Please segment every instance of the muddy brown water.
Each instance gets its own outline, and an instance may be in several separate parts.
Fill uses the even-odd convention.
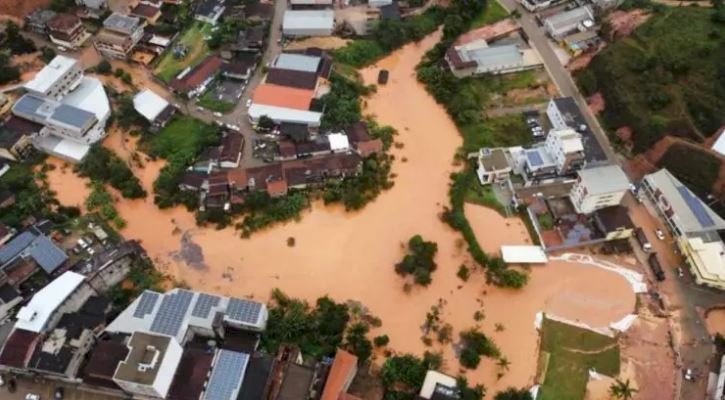
[[[542,310],[595,326],[605,326],[632,311],[635,299],[627,283],[618,275],[603,270],[565,262],[555,262],[531,270],[531,283],[521,291],[505,290],[486,286],[483,274],[477,271],[465,284],[455,275],[462,262],[472,265],[458,234],[440,221],[439,215],[447,201],[449,174],[454,171],[453,154],[462,141],[452,121],[416,80],[414,67],[424,53],[440,39],[435,33],[419,43],[409,45],[371,67],[361,71],[366,82],[375,82],[379,68],[390,69],[391,80],[367,100],[367,112],[375,115],[380,122],[397,128],[403,148],[393,150],[397,160],[394,165],[395,186],[359,212],[347,213],[341,208],[316,204],[299,221],[277,226],[242,240],[233,229],[218,230],[195,227],[194,216],[182,209],[160,210],[154,206],[152,198],[131,201],[119,199],[116,206],[129,225],[121,232],[128,238],[139,239],[159,268],[199,290],[266,300],[273,288],[280,288],[289,295],[311,300],[326,294],[340,301],[357,299],[383,320],[383,325],[371,334],[389,334],[391,350],[421,354],[426,350],[442,350],[446,359],[446,371],[457,375],[459,367],[451,344],[426,347],[420,339],[426,312],[443,298],[442,320],[454,326],[454,338],[462,330],[478,325],[495,340],[511,363],[510,370],[499,380],[494,361],[484,360],[478,370],[466,373],[472,383],[485,383],[490,391],[533,383],[537,357],[537,335],[534,325],[535,313]],[[404,280],[393,272],[393,265],[403,257],[402,244],[415,233],[438,243],[437,270],[429,287],[403,292]],[[475,230],[486,250],[495,251],[503,243],[524,244],[528,239],[525,228],[519,219],[505,219],[493,211],[475,206],[466,206]],[[81,204],[88,192],[85,183],[68,169],[57,168],[48,175],[50,183],[63,204]],[[135,145],[135,140],[124,140],[119,132],[113,132],[104,143],[124,157],[129,157]],[[148,191],[162,165],[161,161],[144,163],[136,172]],[[194,258],[203,257],[203,267],[186,265],[182,245],[194,244]],[[486,317],[477,323],[472,316],[481,309]],[[286,240],[295,237],[295,247],[289,247]],[[503,324],[504,330],[496,333],[495,324]]]

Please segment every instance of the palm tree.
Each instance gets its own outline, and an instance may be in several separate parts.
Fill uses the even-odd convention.
[[[631,400],[635,394],[638,390],[630,386],[630,380],[623,381],[617,378],[614,383],[610,386],[609,391],[610,395],[620,400]]]
[[[503,356],[499,358],[497,362],[497,366],[503,371],[508,371],[511,363],[505,356]]]

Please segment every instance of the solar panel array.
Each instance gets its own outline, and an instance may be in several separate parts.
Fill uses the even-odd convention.
[[[157,293],[149,291],[144,291],[139,301],[138,305],[134,311],[133,316],[134,317],[142,319],[145,315],[150,314],[153,310],[160,295]]]
[[[227,316],[233,319],[251,324],[257,324],[262,307],[261,303],[234,298],[230,298],[226,311]]]
[[[677,188],[681,196],[685,201],[687,205],[692,212],[695,216],[700,225],[704,227],[709,227],[715,224],[714,220],[713,220],[705,206],[700,199],[696,197],[684,186],[681,186]]]
[[[200,293],[197,298],[196,302],[192,311],[191,315],[195,317],[203,318],[207,318],[211,308],[217,306],[220,301],[220,297],[206,294]]]
[[[220,350],[210,378],[204,398],[206,400],[224,400],[235,399],[238,395],[238,391],[241,386],[246,368],[249,361],[249,356],[248,354],[225,350]]]
[[[173,294],[166,295],[163,299],[158,311],[151,325],[150,330],[157,333],[164,334],[172,336],[176,336],[183,322],[193,297],[193,293],[185,290],[180,290]]]
[[[532,167],[536,167],[541,165],[543,164],[543,160],[540,154],[536,151],[531,151],[527,152],[527,157]]]

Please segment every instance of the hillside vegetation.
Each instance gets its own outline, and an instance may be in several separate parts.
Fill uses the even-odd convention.
[[[725,63],[725,23],[713,17],[715,11],[693,7],[674,8],[666,8],[636,30],[631,37],[617,41],[595,57],[587,69],[578,74],[577,81],[587,96],[600,91],[607,105],[602,115],[604,123],[612,130],[626,126],[633,129],[634,153],[644,152],[665,135],[676,135],[700,142],[725,123]]]

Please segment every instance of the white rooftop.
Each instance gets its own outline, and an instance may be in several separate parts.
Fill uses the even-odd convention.
[[[503,260],[507,263],[520,264],[545,263],[548,261],[548,257],[541,246],[511,245],[504,245],[500,247]]]
[[[725,156],[725,127],[724,127],[720,129],[718,138],[712,146],[712,150],[713,150],[721,155]]]
[[[17,320],[15,324],[15,328],[40,333],[45,329],[46,324],[53,314],[65,301],[81,284],[85,278],[84,276],[71,271],[67,271],[41,289],[35,294],[27,305],[21,308],[17,315]]]
[[[283,19],[283,30],[303,30],[307,29],[312,30],[328,30],[332,31],[334,27],[334,10],[286,10]]]
[[[299,54],[285,53],[281,53],[277,58],[274,63],[275,68],[292,70],[306,72],[317,72],[321,59],[320,57]]]
[[[75,65],[78,61],[78,60],[61,55],[57,55],[53,60],[36,74],[35,77],[24,85],[27,90],[44,93]]]
[[[592,195],[603,194],[615,192],[619,192],[628,190],[630,186],[630,182],[623,170],[617,165],[607,165],[596,167],[583,169],[578,171],[579,177],[583,185],[587,188],[587,192]]]
[[[150,122],[154,121],[158,116],[170,103],[154,92],[149,89],[145,89],[137,94],[133,99],[134,108]]]
[[[439,384],[449,388],[456,389],[458,385],[456,379],[452,377],[433,370],[429,370],[426,374],[423,385],[421,389],[419,394],[421,398],[427,399],[431,399],[436,389]]]
[[[570,128],[563,129],[552,129],[548,134],[557,136],[561,145],[561,148],[564,153],[567,154],[579,152],[583,152],[584,148],[582,140],[580,134],[574,130]]]
[[[84,77],[78,87],[62,98],[61,103],[73,106],[95,114],[96,118],[104,124],[111,111],[109,101],[102,82],[96,78],[90,77]]]
[[[725,244],[719,240],[709,242],[703,241],[700,237],[688,239],[689,248],[692,250],[691,255],[698,273],[705,282],[714,283],[721,285],[725,284]]]
[[[350,144],[347,135],[340,133],[333,133],[328,135],[328,137],[331,149],[334,152],[346,151],[350,148]]]
[[[284,122],[305,124],[311,126],[319,126],[321,121],[322,113],[311,111],[305,111],[288,108],[264,105],[253,103],[248,110],[248,114],[253,121],[257,121],[262,116],[266,116],[278,123]]]

